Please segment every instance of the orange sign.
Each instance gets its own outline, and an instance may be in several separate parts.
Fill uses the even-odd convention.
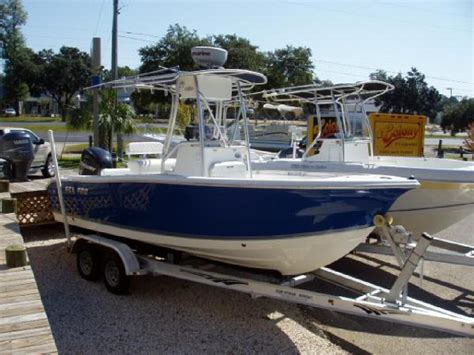
[[[320,138],[332,138],[338,131],[338,126],[335,117],[326,117],[321,119],[322,130]],[[318,123],[314,115],[310,115],[308,119],[308,125],[307,132],[308,144],[311,144],[319,132],[319,128]],[[309,153],[309,155],[315,155],[315,149],[313,148]]]
[[[424,133],[426,121],[426,116],[416,115],[373,113],[368,116],[371,123],[374,139],[374,155],[389,156],[423,156],[424,146]]]

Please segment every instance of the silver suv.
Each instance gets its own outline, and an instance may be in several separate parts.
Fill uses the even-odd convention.
[[[54,176],[54,165],[52,159],[51,152],[51,148],[50,144],[39,137],[33,132],[29,130],[24,128],[12,127],[0,127],[0,136],[4,136],[3,135],[13,131],[18,131],[23,132],[29,135],[33,144],[33,146],[35,157],[33,162],[31,166],[30,172],[34,173],[40,170],[44,177],[50,177]]]

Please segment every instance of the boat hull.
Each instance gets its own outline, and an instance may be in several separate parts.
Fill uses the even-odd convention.
[[[438,233],[474,213],[474,184],[431,182],[433,181],[421,181],[421,186],[419,189],[408,191],[404,194],[394,203],[389,212],[394,218],[394,223],[402,225],[409,229],[414,235],[419,236],[425,231],[431,234]]]
[[[443,164],[453,163],[439,160],[437,169],[431,166],[424,167],[422,163],[426,160],[420,159],[417,168],[415,158],[407,161],[398,158],[401,165],[405,162],[406,166],[386,166],[379,162],[372,164],[309,161],[303,162],[297,159],[284,159],[252,164],[254,169],[262,171],[273,170],[294,172],[329,172],[363,174],[380,174],[404,177],[413,176],[420,181],[420,188],[407,191],[393,204],[389,211],[394,218],[394,223],[402,225],[417,236],[424,232],[435,234],[445,229],[466,217],[474,213],[474,165],[459,164],[462,168],[456,169],[457,165],[443,168]]]
[[[251,188],[239,186],[200,186],[183,184],[115,181],[95,180],[104,182],[63,181],[63,192],[69,223],[92,230],[137,240],[164,247],[185,251],[198,256],[244,266],[276,270],[284,274],[294,274],[311,271],[328,264],[344,256],[363,240],[373,227],[372,220],[374,215],[386,212],[397,197],[407,190],[402,188],[355,189],[267,188]],[[52,183],[48,188],[56,218],[60,219],[56,185]]]
[[[225,240],[184,238],[139,231],[83,219],[75,217],[68,220],[71,225],[99,232],[117,236],[188,253],[203,258],[246,267],[273,270],[279,271],[283,275],[295,275],[314,270],[329,264],[349,253],[363,241],[373,228],[372,226],[358,229],[338,232],[337,231],[311,236],[300,237],[280,238],[273,241],[244,239],[238,240]],[[60,213],[54,212],[55,220],[62,222],[63,218]]]

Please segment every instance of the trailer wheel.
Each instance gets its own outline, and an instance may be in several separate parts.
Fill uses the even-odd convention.
[[[130,284],[130,276],[126,275],[124,266],[122,261],[118,255],[114,253],[109,253],[106,257],[103,264],[103,277],[106,288],[112,293],[122,295],[128,293]]]
[[[80,275],[83,278],[90,281],[95,281],[99,278],[100,272],[100,256],[99,252],[96,248],[91,245],[86,245],[77,252],[77,268]]]

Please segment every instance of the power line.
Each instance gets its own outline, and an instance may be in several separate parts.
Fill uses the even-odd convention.
[[[363,13],[330,8],[318,6],[319,4],[313,2],[311,3],[300,2],[293,0],[286,0],[285,2],[288,4],[301,6],[312,7],[318,7],[324,11],[340,13],[347,15],[351,15],[353,18],[356,14],[360,19],[364,18],[365,19],[368,13]],[[434,26],[426,24],[407,21],[396,18],[384,16],[385,19],[389,20],[393,23],[413,25],[420,26],[431,29],[436,30],[447,30],[461,32],[465,32],[472,33],[472,30],[468,29],[454,28],[443,26]],[[374,21],[370,21],[364,20],[365,23],[371,23],[369,22],[375,23]]]
[[[318,62],[332,64],[340,66],[350,67],[369,70],[383,70],[388,73],[394,73],[398,75],[399,71],[387,70],[381,68],[377,68],[358,65],[349,64],[345,63],[331,61],[325,60],[315,60],[315,62]],[[433,76],[425,75],[426,78],[434,79],[444,81],[453,82],[471,85],[474,85],[472,82],[460,81],[461,80],[450,79]]]
[[[120,35],[118,35],[118,37],[123,38],[139,41],[144,42],[151,43],[155,43],[155,41],[149,40],[144,39],[135,37]]]
[[[413,3],[410,3],[410,6],[404,5],[398,2],[397,3],[389,2],[380,2],[380,1],[375,4],[379,6],[381,5],[385,6],[389,6],[408,9],[411,11],[416,10],[414,11],[419,11],[424,13],[429,12],[435,14],[442,15],[443,17],[450,16],[460,17],[467,18],[466,14],[456,13],[449,13],[437,11],[434,11],[430,8],[422,8],[424,9],[413,7]]]
[[[368,70],[383,70],[388,73],[393,73],[398,75],[399,71],[380,69],[382,68],[377,68],[365,66],[343,63],[325,60],[314,60],[317,62],[332,64],[336,65],[356,68]],[[443,81],[460,83],[463,84],[473,85],[473,83],[452,79],[443,78],[434,76],[425,75],[426,78]],[[145,36],[155,38],[161,38],[161,36],[141,32],[123,31],[119,31],[119,32],[141,36]],[[139,41],[150,42],[154,41],[147,41],[143,39],[140,39],[136,37],[128,37],[124,36],[124,38],[127,38]],[[355,76],[354,74],[347,73],[346,75]]]
[[[101,19],[103,8],[104,8],[105,0],[102,0],[102,3],[100,8],[98,17],[95,28],[93,37],[95,37],[98,29],[99,23]]]
[[[143,36],[155,38],[161,38],[161,36],[150,34],[138,32],[124,31],[119,31],[119,32],[127,34]]]
[[[354,77],[362,78],[367,79],[368,77],[368,75],[357,74],[344,72],[335,71],[322,69],[318,69],[315,73],[316,77],[318,72],[329,73],[343,75]],[[452,89],[456,91],[467,92],[472,94],[473,92],[472,88],[471,90],[464,88],[459,88],[453,87],[450,89]]]

